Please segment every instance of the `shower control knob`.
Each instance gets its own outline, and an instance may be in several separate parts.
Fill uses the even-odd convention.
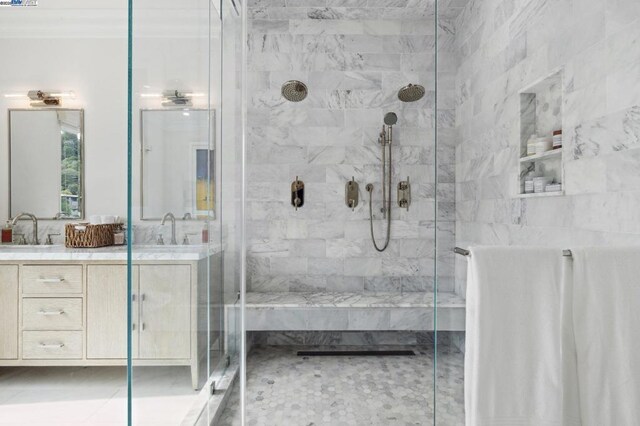
[[[355,181],[355,177],[351,177],[353,178],[345,184],[345,202],[348,207],[355,211],[355,207],[357,207],[359,203],[359,184]]]
[[[297,175],[295,181],[292,182],[291,187],[291,203],[297,212],[297,210],[304,205],[304,182],[300,180]]]
[[[397,186],[397,195],[398,205],[400,208],[404,208],[408,210],[411,203],[411,186],[410,181],[408,176],[407,179],[408,180],[399,182]]]

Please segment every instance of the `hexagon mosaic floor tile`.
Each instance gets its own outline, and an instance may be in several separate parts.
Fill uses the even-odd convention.
[[[248,359],[247,398],[246,424],[250,426],[271,426],[414,425],[434,425],[434,362],[433,349],[415,349],[416,356],[324,356],[301,357],[296,355],[296,351],[310,348],[264,346],[253,349]],[[436,425],[449,426],[464,425],[463,360],[463,354],[457,351],[438,351],[437,370]],[[239,391],[235,390],[221,419],[220,426],[240,425],[239,410]]]

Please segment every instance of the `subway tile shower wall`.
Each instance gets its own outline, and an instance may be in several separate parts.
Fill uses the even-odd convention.
[[[472,244],[559,246],[586,245],[639,245],[640,241],[640,93],[637,86],[640,73],[640,2],[636,0],[533,0],[527,1],[499,0],[472,0],[455,21],[457,50],[461,59],[456,80],[456,122],[459,132],[456,160],[457,194],[456,212],[458,245],[465,247]],[[518,171],[517,159],[520,153],[519,91],[538,79],[543,78],[560,69],[564,72],[563,84],[564,184],[565,196],[537,199],[518,199],[513,197]],[[457,288],[464,293],[466,260],[458,259]]]
[[[250,0],[248,50],[249,84],[247,192],[248,208],[248,291],[326,291],[351,292],[374,291],[431,291],[434,285],[435,229],[437,217],[439,289],[452,292],[454,283],[455,201],[455,79],[456,67],[454,20],[463,8],[455,2],[442,9],[436,26],[434,1]],[[373,209],[375,234],[382,239],[386,224],[381,215],[381,147],[377,141],[386,111],[398,114],[398,124],[394,127],[391,244],[385,253],[377,253],[370,240],[367,183],[375,184]],[[287,102],[280,93],[283,82],[294,79],[304,82],[310,90],[307,99],[298,103]],[[419,102],[404,104],[397,99],[398,89],[410,83],[422,84],[428,92]],[[396,184],[409,176],[414,197],[408,212],[396,205]],[[305,184],[305,205],[296,212],[290,204],[290,184],[298,175]],[[354,212],[344,204],[345,184],[353,177],[360,183],[360,202]],[[435,53],[438,49],[438,111],[435,102]],[[436,172],[438,177],[438,208],[436,213]],[[435,143],[436,124],[438,128],[438,149]]]

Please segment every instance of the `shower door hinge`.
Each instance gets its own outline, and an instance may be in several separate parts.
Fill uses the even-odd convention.
[[[216,390],[216,388],[215,381],[212,381],[210,385],[210,395],[214,395]]]
[[[398,206],[401,208],[405,208],[408,212],[411,201],[411,187],[409,177],[407,177],[407,180],[399,182],[397,186],[397,194]]]

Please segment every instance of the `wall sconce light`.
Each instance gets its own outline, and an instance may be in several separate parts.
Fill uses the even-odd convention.
[[[27,95],[31,101],[30,105],[33,107],[39,107],[60,106],[63,98],[75,99],[75,94],[72,92],[50,91],[30,90]]]
[[[194,93],[189,91],[171,90],[167,90],[160,93],[144,93],[140,95],[143,98],[162,98],[161,105],[165,107],[182,106],[192,106],[192,99],[196,97],[203,97],[206,95],[203,93]]]
[[[51,107],[60,106],[63,98],[75,99],[75,95],[74,92],[68,91],[69,92],[53,91],[31,90],[25,94],[21,93],[5,94],[4,97],[8,99],[31,99],[30,105],[33,107]]]

